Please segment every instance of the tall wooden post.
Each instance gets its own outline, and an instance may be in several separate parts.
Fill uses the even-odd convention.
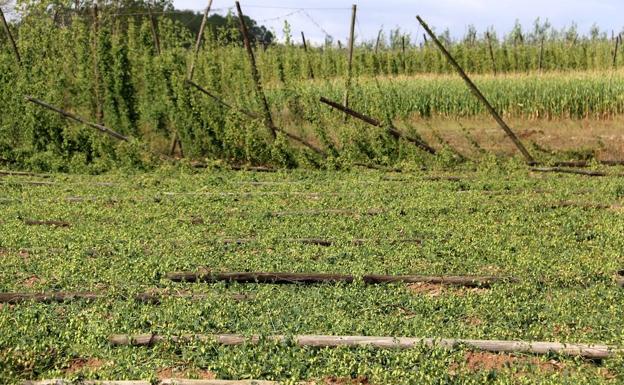
[[[406,72],[406,66],[405,53],[406,49],[405,44],[405,35],[402,35],[401,38],[401,58],[404,75]]]
[[[306,55],[306,57],[308,61],[308,76],[310,79],[314,79],[314,72],[312,67],[312,63],[310,61],[308,54],[308,49],[306,40],[305,35],[303,31],[301,31],[302,42],[304,51]]]
[[[208,4],[204,12],[203,17],[197,37],[194,52],[189,68],[187,76],[188,80],[192,80],[194,72],[194,68],[195,62],[198,56],[202,41],[206,24],[207,22],[208,15],[210,11],[213,0],[209,0]]]
[[[253,49],[251,45],[247,28],[241,8],[240,3],[236,1],[236,5],[243,41],[249,57],[251,69],[251,73],[253,78],[257,94],[257,95],[261,100],[261,105],[263,112],[264,122],[273,140],[276,138],[276,132],[271,115],[269,105],[263,90],[259,73],[257,69]]]
[[[3,26],[4,29],[8,39],[9,40],[12,47],[12,49],[19,66],[23,65],[22,64],[20,55],[16,44],[14,40],[4,14],[1,8],[0,9],[0,21],[2,22]]]
[[[529,164],[534,164],[535,161],[515,134],[476,86],[457,62],[437,38],[433,32],[421,17],[417,15],[417,19],[430,37],[442,52],[449,62],[456,70],[476,97],[481,101],[492,116],[526,159]]]
[[[98,8],[97,2],[93,4],[92,12],[93,22],[93,41],[92,45],[93,53],[93,61],[94,83],[95,107],[95,117],[97,123],[102,124],[103,122],[103,110],[101,101],[99,69],[98,52],[99,19]]]
[[[493,68],[494,75],[497,75],[497,68],[494,53],[491,38],[491,36],[489,32],[486,32],[486,36],[488,43],[490,57],[492,65],[492,70]]]
[[[155,47],[157,55],[160,55],[161,53],[160,41],[157,27],[156,20],[152,13],[151,6],[151,5],[148,1],[147,5],[148,17],[149,15],[151,29]]]
[[[621,34],[620,34],[615,37],[615,45],[613,57],[613,68],[617,68],[617,58],[619,46],[621,43]]]
[[[344,95],[343,104],[345,107],[349,107],[349,96],[352,79],[352,68],[353,54],[355,34],[355,25],[356,19],[357,5],[353,4],[352,7],[352,14],[350,28],[349,44],[348,59],[347,76]],[[345,120],[349,117],[345,114]]]
[[[544,47],[545,39],[546,38],[542,37],[540,46],[539,65],[539,71],[541,72],[543,69],[543,65]]]
[[[377,54],[379,49],[381,37],[383,30],[384,29],[380,29],[378,33],[375,45],[375,54]]]
[[[305,53],[307,53],[308,49],[307,48],[307,44],[304,32],[302,31],[301,30],[302,46],[303,48]]]

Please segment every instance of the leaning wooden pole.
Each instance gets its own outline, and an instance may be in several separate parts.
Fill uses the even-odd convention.
[[[210,12],[213,0],[209,0],[208,4],[204,12],[202,20],[199,31],[197,36],[193,54],[188,71],[187,78],[190,80],[192,80],[194,74],[195,64],[200,50],[205,28],[207,22],[208,16]]]
[[[543,70],[543,65],[544,51],[544,47],[545,39],[546,38],[542,37],[540,45],[539,64],[538,62],[539,67],[540,68],[538,68],[540,72]]]
[[[0,21],[2,22],[5,32],[10,43],[17,62],[20,67],[22,64],[21,57],[15,41],[13,37],[6,19],[4,14],[1,8],[0,9]]]
[[[263,341],[271,341],[279,343],[292,343],[304,347],[328,348],[349,347],[373,347],[383,349],[412,349],[424,346],[432,348],[455,349],[463,347],[495,353],[523,353],[543,355],[548,354],[555,354],[593,359],[603,359],[610,358],[623,353],[624,349],[602,344],[592,344],[522,341],[490,340],[459,339],[453,338],[432,338],[377,336],[345,336],[323,335],[301,335],[289,336],[281,335],[261,336],[257,335],[249,336],[226,334],[204,335],[184,335],[167,337],[155,334],[127,335],[110,335],[109,342],[114,346],[149,346],[166,341],[182,343],[186,341],[204,341],[229,346],[235,346],[261,343]]]
[[[251,283],[290,284],[298,283],[303,284],[336,283],[341,282],[349,283],[359,280],[355,276],[344,274],[306,273],[242,272],[235,272],[223,273],[208,271],[202,272],[175,272],[165,275],[170,280],[176,282],[217,282],[224,281],[228,282]],[[421,283],[476,287],[487,287],[497,283],[515,282],[516,279],[491,276],[434,276],[412,275],[365,275],[361,277],[361,281],[367,284],[402,283]]]
[[[387,129],[391,135],[398,139],[398,138],[402,138],[414,144],[423,150],[434,155],[436,154],[436,150],[423,140],[407,136],[403,134],[392,125],[386,126],[380,121],[376,119],[363,114],[352,109],[339,104],[324,97],[320,97],[321,102],[330,106],[373,126]]]
[[[93,85],[95,100],[95,119],[98,124],[103,124],[103,110],[101,100],[99,68],[98,51],[99,46],[98,42],[99,28],[99,15],[97,2],[93,4],[92,12],[93,22],[93,40],[92,45],[93,69],[94,81]]]
[[[192,86],[204,94],[208,96],[216,102],[221,105],[229,109],[235,110],[252,119],[258,119],[262,117],[258,114],[232,105],[226,102],[222,99],[216,94],[205,89],[192,81],[187,79],[186,83]],[[271,127],[275,132],[280,132],[290,139],[299,143],[309,148],[318,154],[323,156],[327,155],[326,152],[304,139],[296,135],[290,133],[273,125]]]
[[[355,26],[357,9],[357,5],[353,4],[352,7],[352,12],[350,28],[349,43],[348,57],[347,68],[347,76],[343,101],[343,105],[347,107],[349,106],[349,101],[350,91],[352,80],[352,69],[353,55],[355,35]],[[349,115],[346,114],[345,113],[345,121]]]
[[[492,65],[493,72],[496,77],[497,74],[497,68],[493,49],[491,36],[489,32],[486,32],[486,36],[488,44],[490,58]]]
[[[236,0],[236,5],[240,26],[240,28],[243,40],[250,62],[252,76],[256,90],[257,95],[260,99],[265,124],[273,141],[276,137],[276,132],[267,99],[262,87],[260,76],[256,66],[256,63],[254,54],[246,24],[244,20],[244,16],[241,9],[240,3]]]
[[[156,20],[152,12],[151,5],[149,2],[145,5],[147,6],[148,16],[149,17],[151,30],[154,43],[155,49],[156,54],[159,55],[161,54],[161,48],[159,35]]]
[[[64,117],[70,119],[88,126],[98,130],[110,136],[123,141],[127,141],[130,139],[102,125],[96,123],[92,123],[78,116],[62,110],[47,103],[38,99],[29,96],[25,96],[26,100],[42,107],[58,113]]]
[[[617,59],[619,47],[621,43],[621,34],[620,34],[616,36],[615,41],[615,45],[613,57],[613,68],[616,69],[617,67]]]
[[[383,28],[381,28],[378,32],[378,34],[376,40],[375,46],[374,53],[377,54],[379,49],[381,38],[383,32]]]
[[[486,98],[468,76],[462,68],[439,40],[423,19],[417,15],[417,19],[430,37],[442,52],[449,62],[456,70],[469,87],[475,96],[481,101],[492,116],[507,135],[510,138],[529,164],[535,164],[536,162],[515,134],[489,102]]]
[[[307,59],[308,75],[309,79],[313,79],[315,78],[314,73],[308,52],[308,48],[304,32],[302,31],[301,30],[301,35],[303,47]]]

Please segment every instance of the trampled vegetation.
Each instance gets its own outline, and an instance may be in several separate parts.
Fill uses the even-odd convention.
[[[12,384],[24,379],[58,378],[83,379],[150,379],[170,377],[307,381],[384,384],[413,383],[619,383],[624,375],[621,356],[598,362],[555,355],[541,356],[479,353],[466,349],[432,349],[388,350],[369,348],[322,349],[270,343],[231,347],[200,341],[168,342],[151,347],[113,347],[106,341],[111,333],[156,333],[164,335],[233,333],[247,335],[300,334],[375,335],[604,343],[622,347],[623,309],[621,290],[613,278],[622,265],[623,187],[620,177],[546,176],[484,163],[479,170],[463,170],[456,180],[440,173],[398,174],[293,171],[288,173],[201,172],[184,174],[172,169],[146,175],[86,177],[56,175],[51,178],[6,177],[2,179],[0,238],[0,287],[2,292],[93,292],[100,298],[65,302],[4,304],[0,310],[0,377]],[[515,278],[517,282],[499,282],[488,288],[467,288],[427,284],[366,285],[360,281],[350,284],[292,285],[177,283],[166,278],[171,271],[204,269],[216,272],[245,271],[370,274],[481,275]],[[146,292],[161,296],[161,304],[137,302],[135,295]],[[298,239],[321,238],[335,242],[328,246],[302,243]],[[67,227],[26,224],[29,220],[66,222]],[[49,183],[34,186],[29,181]]]

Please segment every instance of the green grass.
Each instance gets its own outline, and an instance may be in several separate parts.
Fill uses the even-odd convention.
[[[366,376],[372,384],[423,383],[621,383],[624,377],[622,357],[595,363],[555,356],[521,360],[509,368],[478,370],[465,364],[468,351],[419,348],[403,352],[368,349],[313,349],[262,343],[258,346],[224,347],[199,342],[177,345],[167,343],[151,348],[113,348],[107,344],[108,334],[156,332],[167,335],[187,333],[294,334],[336,334],[543,340],[567,342],[598,342],[624,346],[624,305],[622,291],[612,281],[613,273],[624,266],[623,211],[575,207],[551,208],[558,202],[622,204],[623,181],[619,177],[589,178],[579,176],[531,175],[522,167],[484,163],[477,169],[458,172],[463,181],[433,181],[422,178],[432,173],[328,172],[295,171],[266,174],[220,171],[191,172],[167,168],[151,174],[87,176],[54,175],[55,186],[24,185],[25,178],[7,177],[0,178],[0,290],[37,292],[59,290],[110,292],[110,297],[90,303],[4,305],[0,310],[0,383],[18,383],[22,380],[61,377],[97,379],[154,379],[158,371],[168,367],[193,376],[205,369],[224,379],[243,378],[297,380]],[[165,272],[202,267],[223,271],[266,271],[413,274],[492,274],[518,277],[520,284],[499,284],[486,291],[444,290],[438,296],[414,292],[403,285],[366,286],[360,283],[310,286],[219,284],[173,284],[164,278]],[[215,294],[205,302],[170,298],[159,306],[135,303],[131,294],[157,287]],[[323,209],[386,210],[380,216],[330,215],[270,217],[272,211]],[[353,238],[422,238],[423,245],[383,243],[354,246],[347,242]],[[330,248],[283,242],[282,238],[326,237],[340,241]],[[73,224],[69,229],[25,225],[23,219],[64,220]],[[222,238],[256,236],[261,242],[243,245],[223,245]],[[98,359],[102,366],[67,372],[77,359]],[[563,368],[546,372],[538,367],[552,359],[561,360]],[[252,301],[237,302],[227,298],[228,293],[256,294]],[[72,203],[67,198],[79,196],[92,199]],[[270,181],[275,183],[253,185],[249,181]],[[319,192],[317,197],[292,193]],[[93,182],[113,182],[113,186],[97,185]],[[190,224],[198,216],[204,224]]]

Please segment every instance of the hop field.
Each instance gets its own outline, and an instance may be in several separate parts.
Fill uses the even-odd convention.
[[[3,383],[16,384],[25,379],[62,378],[81,379],[152,379],[174,377],[385,384],[572,383],[620,383],[624,375],[622,356],[594,362],[557,355],[497,354],[474,351],[464,346],[451,350],[423,347],[405,350],[388,350],[369,348],[314,348],[263,341],[258,344],[228,347],[202,341],[167,342],[150,347],[112,347],[106,338],[115,333],[156,333],[164,335],[232,333],[245,335],[302,334],[403,336],[600,343],[624,347],[622,290],[613,279],[623,265],[623,185],[617,169],[609,170],[612,176],[598,178],[531,173],[512,164],[483,163],[473,169],[413,173],[296,171],[273,173],[163,169],[156,172],[92,177],[56,174],[48,178],[8,176],[0,178],[0,288],[2,292],[90,292],[101,295],[92,301],[2,304],[0,310],[0,377]],[[247,271],[367,274],[478,275],[513,277],[518,282],[500,282],[489,287],[465,288],[426,284],[367,285],[359,279],[350,284],[288,285],[226,283],[174,283],[166,278],[170,271],[204,269],[218,272]],[[136,293],[162,294],[161,304],[137,302]],[[300,242],[312,238],[330,240],[330,246]]]

